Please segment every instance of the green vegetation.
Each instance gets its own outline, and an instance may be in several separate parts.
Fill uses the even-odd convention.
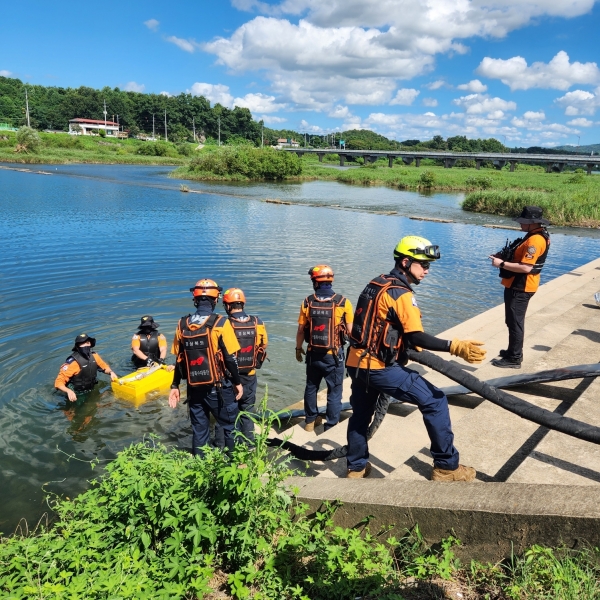
[[[0,593],[7,599],[126,598],[153,599],[204,598],[215,592],[234,598],[320,600],[356,598],[393,600],[439,597],[443,589],[460,590],[464,598],[545,599],[600,598],[600,554],[597,548],[578,551],[532,547],[521,557],[496,565],[474,563],[463,568],[453,552],[459,541],[451,537],[428,549],[417,527],[399,539],[389,536],[389,528],[372,534],[366,520],[349,529],[334,524],[336,506],[326,505],[311,515],[307,506],[299,503],[284,482],[291,473],[286,459],[268,449],[266,442],[273,416],[259,423],[260,430],[254,450],[240,444],[230,455],[210,448],[202,459],[149,441],[135,444],[121,452],[87,491],[73,500],[55,498],[49,501],[58,518],[51,526],[41,522],[33,532],[24,531],[23,524],[13,536],[0,539]]]
[[[296,154],[278,151],[271,148],[260,149],[249,146],[229,146],[207,148],[192,159],[188,166],[179,168],[173,172],[170,176],[188,179],[227,181],[278,180],[300,176],[302,172],[302,163]]]
[[[0,132],[0,162],[36,163],[42,164],[85,163],[104,163],[180,165],[189,162],[189,156],[193,154],[197,145],[185,142],[177,144],[169,142],[151,142],[132,139],[113,139],[97,136],[74,136],[66,134],[38,133],[26,127],[22,127],[16,134],[12,132]]]

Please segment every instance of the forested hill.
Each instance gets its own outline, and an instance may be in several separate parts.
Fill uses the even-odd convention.
[[[99,90],[87,87],[71,88],[50,87],[25,84],[20,79],[0,77],[0,121],[18,127],[26,124],[25,107],[25,87],[28,93],[31,126],[36,129],[67,130],[69,120],[75,118],[104,119],[103,109],[105,100],[109,120],[116,120],[134,135],[141,131],[148,133],[153,132],[153,114],[156,133],[163,136],[165,128],[164,123],[166,109],[169,138],[175,141],[189,137],[194,125],[198,133],[202,132],[208,137],[217,138],[220,118],[221,140],[225,142],[233,137],[259,143],[261,139],[261,125],[253,120],[251,112],[246,108],[236,107],[232,110],[217,104],[212,107],[205,97],[182,93],[175,96],[124,91],[107,87]]]

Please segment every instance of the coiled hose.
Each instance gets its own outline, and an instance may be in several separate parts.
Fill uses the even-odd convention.
[[[439,372],[487,400],[516,415],[552,430],[596,444],[600,444],[600,428],[541,408],[483,382],[457,366],[429,352],[408,350],[408,357],[411,361],[421,364]],[[295,457],[301,460],[316,461],[327,461],[347,456],[347,445],[331,450],[314,450],[275,438],[270,438],[267,442],[269,446],[281,448],[288,451]],[[382,394],[377,399],[374,416],[367,432],[367,441],[374,435],[387,413],[390,402],[388,397]]]

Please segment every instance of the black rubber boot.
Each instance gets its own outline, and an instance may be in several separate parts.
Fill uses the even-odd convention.
[[[505,358],[501,358],[499,359],[494,359],[490,362],[493,366],[501,368],[505,368],[520,369],[522,363],[509,360]]]

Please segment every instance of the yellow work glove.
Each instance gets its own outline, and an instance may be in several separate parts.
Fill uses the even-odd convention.
[[[303,348],[301,346],[300,348],[296,348],[296,360],[299,362],[303,362],[303,358],[301,357],[306,354]]]
[[[481,348],[485,343],[474,340],[465,340],[453,339],[450,346],[450,353],[461,358],[470,363],[481,363],[484,359],[487,351]]]

